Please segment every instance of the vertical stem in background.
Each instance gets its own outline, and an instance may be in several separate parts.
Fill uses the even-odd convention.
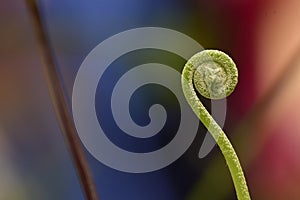
[[[90,170],[85,157],[84,152],[79,139],[73,122],[72,117],[66,103],[64,95],[62,86],[60,82],[59,76],[55,67],[54,59],[53,59],[50,45],[47,39],[46,32],[44,31],[40,13],[39,12],[37,2],[36,0],[26,0],[27,4],[32,23],[34,28],[38,43],[40,52],[43,59],[43,64],[49,90],[50,94],[60,125],[65,137],[65,139],[68,145],[80,179],[81,184],[87,200],[98,200],[97,192],[91,175]]]

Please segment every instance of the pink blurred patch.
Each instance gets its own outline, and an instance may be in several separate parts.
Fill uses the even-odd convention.
[[[283,116],[282,119],[272,126],[269,135],[255,161],[254,161],[249,173],[249,184],[253,186],[252,191],[254,199],[274,200],[279,199],[300,200],[300,127],[296,111],[294,114],[287,116]]]

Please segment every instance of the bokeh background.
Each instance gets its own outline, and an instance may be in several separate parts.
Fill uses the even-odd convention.
[[[204,1],[198,0],[183,1],[175,0],[149,0],[140,1],[136,0],[120,1],[115,0],[71,1],[56,1],[44,0],[39,2],[45,29],[48,33],[57,67],[61,75],[67,98],[71,97],[73,81],[80,64],[89,51],[99,43],[112,35],[131,28],[147,26],[156,26],[174,29],[189,35],[206,48],[220,49],[231,55],[239,69],[239,83],[235,91],[228,99],[228,108],[225,129],[233,143],[244,167],[251,195],[256,200],[300,200],[300,112],[297,104],[300,98],[300,2],[296,0],[281,1],[277,0],[229,0],[225,1],[219,0]],[[0,12],[0,50],[1,54],[0,61],[0,200],[36,200],[61,199],[80,200],[84,198],[72,159],[59,127],[48,92],[34,33],[24,1],[1,1]],[[105,200],[124,199],[151,199],[172,200],[187,199],[191,200],[202,199],[224,200],[236,198],[229,172],[217,147],[204,159],[196,158],[206,129],[200,126],[198,136],[188,151],[177,161],[167,168],[152,173],[142,174],[129,174],[113,170],[101,164],[86,152],[86,156],[100,197]],[[166,61],[174,64],[173,58],[167,56]],[[136,62],[128,59],[126,65]],[[183,64],[180,59],[176,63]]]

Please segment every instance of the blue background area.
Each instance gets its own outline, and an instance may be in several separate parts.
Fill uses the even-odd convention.
[[[138,27],[153,26],[169,28],[177,30],[188,28],[185,24],[189,17],[189,9],[183,1],[165,0],[167,1],[151,0],[144,1],[136,0],[123,1],[111,0],[109,1],[60,1],[52,2],[42,1],[41,6],[45,19],[46,28],[48,32],[58,64],[59,69],[62,73],[64,84],[66,88],[67,96],[71,97],[73,83],[77,71],[82,61],[89,52],[98,44],[109,37],[122,31]],[[189,187],[195,179],[197,172],[193,173],[192,167],[185,163],[185,157],[181,158],[172,166],[155,172],[143,174],[132,174],[120,172],[105,166],[96,160],[87,152],[87,156],[93,172],[95,182],[100,195],[101,199],[117,200],[122,199],[138,200],[143,199],[148,200],[172,200],[183,199],[187,192]],[[135,147],[131,147],[140,140],[131,138],[126,140],[126,135],[122,135],[112,120],[109,101],[109,97],[114,86],[111,79],[115,79],[116,74],[121,73],[129,69],[134,62],[127,63],[120,61],[112,64],[111,68],[116,69],[106,73],[104,80],[103,88],[99,82],[98,91],[96,97],[96,102],[104,102],[97,107],[99,121],[105,118],[103,124],[111,133],[110,139],[123,148],[138,152],[143,152],[156,149],[168,142],[172,139],[180,121],[180,116],[176,115],[179,106],[170,93],[166,91],[155,99],[155,94],[148,104],[154,101],[161,103],[157,98],[162,95],[172,100],[163,102],[168,108],[168,119],[169,125],[166,125],[159,135],[167,135],[167,138],[155,136],[147,139],[148,143],[143,142]],[[139,105],[145,105],[145,101],[149,98],[149,94],[155,92],[155,87],[148,87],[148,95],[144,94],[134,102],[135,106],[130,106],[136,111]],[[145,115],[145,109],[137,113],[132,113],[133,119],[138,121],[137,123],[147,124],[149,121]],[[175,57],[165,56],[169,59],[160,59],[161,62],[170,63],[175,61],[182,67],[185,61]],[[163,92],[166,88],[156,88],[156,91]],[[175,65],[178,71],[182,69]],[[106,105],[104,99],[108,99]],[[194,156],[196,160],[197,152]],[[77,199],[81,199],[80,194]],[[144,59],[146,61],[150,62],[150,60]]]

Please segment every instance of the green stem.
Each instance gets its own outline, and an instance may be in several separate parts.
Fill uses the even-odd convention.
[[[201,102],[198,97],[195,91],[193,82],[194,74],[197,68],[190,64],[186,64],[186,65],[183,71],[182,78],[182,86],[184,94],[189,104],[197,116],[205,126],[211,134],[217,143],[225,159],[230,171],[236,191],[237,196],[239,200],[251,200],[247,185],[245,177],[240,163],[237,155],[232,145],[224,132],[212,117]]]

